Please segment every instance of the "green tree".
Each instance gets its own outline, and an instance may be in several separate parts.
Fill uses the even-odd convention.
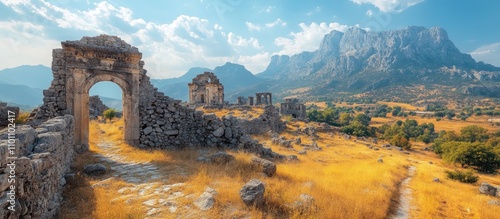
[[[500,166],[500,161],[497,153],[495,153],[492,147],[487,146],[483,143],[477,142],[472,143],[470,142],[460,142],[453,141],[442,144],[442,148],[443,152],[442,156],[445,161],[450,162],[459,163],[462,167],[469,166],[474,167],[481,172],[488,173],[493,173]]]
[[[340,114],[339,122],[341,126],[348,125],[350,123],[351,119],[352,118],[350,114],[346,112],[344,112]]]
[[[103,116],[105,119],[109,119],[110,120],[114,118],[115,116],[116,118],[117,111],[115,109],[109,108],[111,109],[108,109],[103,112]]]
[[[361,114],[357,114],[354,118],[353,121],[358,122],[366,126],[368,126],[370,123],[371,119],[372,118],[367,115],[363,113],[359,113]]]
[[[394,135],[390,141],[391,144],[404,149],[410,149],[411,147],[411,145],[408,139],[402,135],[398,134],[396,135]]]
[[[470,142],[474,142],[478,141],[483,142],[487,141],[489,137],[485,128],[480,127],[476,125],[471,125],[469,126],[464,127],[460,130],[461,134],[460,139],[462,141]]]

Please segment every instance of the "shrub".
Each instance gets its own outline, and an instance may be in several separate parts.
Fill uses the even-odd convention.
[[[111,108],[112,109],[108,109],[103,112],[103,116],[105,119],[109,119],[110,120],[116,117],[117,112],[116,110]]]
[[[19,114],[15,121],[16,124],[24,124],[26,123],[28,118],[29,118],[30,114],[29,112],[23,112],[19,113]]]
[[[478,176],[473,174],[473,172],[469,170],[470,171],[462,171],[457,170],[453,171],[446,171],[447,175],[448,178],[450,179],[459,181],[464,183],[468,183],[472,184],[478,181]]]

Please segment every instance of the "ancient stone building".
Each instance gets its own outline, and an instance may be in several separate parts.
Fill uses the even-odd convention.
[[[267,106],[272,105],[272,94],[268,92],[264,92],[266,93],[256,93],[256,101],[255,105],[265,105]]]
[[[215,74],[210,72],[204,72],[203,74],[199,74],[193,79],[192,83],[188,83],[189,91],[189,103],[194,104],[215,105],[224,104],[224,90],[223,86],[219,81]]]
[[[280,111],[282,115],[289,115],[293,117],[294,118],[306,118],[306,109],[305,105],[295,98],[285,98],[285,102],[280,104],[282,105],[281,106]]]

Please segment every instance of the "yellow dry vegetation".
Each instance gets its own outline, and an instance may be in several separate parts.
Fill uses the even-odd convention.
[[[382,117],[372,118],[370,125],[378,127],[384,124],[391,124],[398,120],[402,120],[403,121],[407,119],[411,119],[416,120],[419,124],[426,123],[433,123],[437,132],[442,131],[440,130],[453,131],[459,133],[462,128],[468,126],[472,125],[476,125],[484,128],[491,132],[495,132],[500,130],[500,126],[496,126],[492,123],[488,122],[489,117],[485,116],[471,116],[465,121],[455,118],[448,120],[447,118],[443,118],[439,121],[436,121],[436,118],[423,118],[419,116],[398,117],[394,117],[388,113],[386,117]]]
[[[199,108],[197,108],[197,110],[201,110],[205,113],[214,113],[217,117],[221,118],[223,116],[231,115],[235,117],[246,118],[253,118],[257,117],[263,113],[265,109],[257,107],[252,107],[252,109],[251,110],[231,109],[231,110],[226,108],[220,109],[205,109],[202,107]]]
[[[384,104],[390,107],[400,106],[401,108],[406,110],[413,111],[420,109],[422,109],[421,108],[414,106],[410,104],[405,103],[393,102],[376,102],[379,104]]]
[[[252,136],[266,146],[281,154],[298,156],[300,162],[278,162],[277,174],[272,177],[265,177],[258,169],[251,165],[251,154],[241,152],[227,151],[236,158],[231,163],[220,165],[196,162],[200,149],[189,149],[172,151],[158,150],[149,151],[132,147],[122,142],[122,119],[106,124],[91,122],[90,137],[90,151],[78,156],[75,163],[75,169],[81,170],[84,164],[95,162],[95,155],[103,152],[96,146],[98,141],[105,139],[117,142],[120,146],[119,155],[134,162],[153,162],[167,181],[158,181],[154,186],[183,182],[186,186],[179,191],[197,197],[209,186],[217,191],[215,206],[210,211],[194,213],[190,209],[178,208],[177,216],[161,213],[157,218],[174,218],[180,215],[189,215],[194,218],[386,218],[396,209],[399,193],[399,184],[408,174],[407,170],[409,166],[417,166],[416,173],[410,183],[412,194],[410,214],[416,218],[494,218],[500,214],[500,207],[486,204],[490,200],[500,199],[479,194],[477,189],[480,182],[486,181],[500,186],[500,175],[481,175],[478,183],[472,185],[456,182],[446,178],[444,170],[454,167],[443,163],[435,154],[418,150],[407,155],[395,150],[381,149],[377,151],[368,149],[367,142],[347,140],[335,133],[319,133],[319,139],[315,142],[323,149],[319,151],[307,151],[307,155],[298,155],[298,151],[303,150],[302,146],[294,144],[291,149],[272,144],[270,134]],[[143,218],[145,213],[142,203],[149,197],[126,203],[126,198],[119,198],[118,189],[131,185],[116,178],[108,179],[103,186],[91,186],[111,176],[96,179],[77,175],[75,179],[69,182],[64,194],[65,200],[60,218]],[[266,185],[266,202],[263,208],[245,207],[239,196],[239,189],[252,178],[261,179]],[[312,140],[304,135],[297,135],[294,131],[314,124],[295,121],[291,121],[285,131],[281,135],[288,139],[301,138],[303,144],[311,144]],[[297,209],[292,207],[301,194],[308,194],[314,197],[314,207],[306,209]],[[182,199],[179,204],[196,209],[191,199]],[[432,182],[435,177],[440,178],[441,183]],[[209,149],[206,153],[214,153],[216,149]],[[378,158],[383,158],[383,163],[376,162]],[[229,111],[218,112],[214,111],[218,115]]]

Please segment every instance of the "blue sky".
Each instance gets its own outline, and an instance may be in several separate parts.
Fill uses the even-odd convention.
[[[350,27],[357,26],[372,31],[392,30],[414,25],[429,27],[438,26],[446,29],[450,38],[462,52],[471,54],[475,59],[500,66],[500,1],[493,0],[326,0],[291,1],[281,0],[257,0],[253,1],[233,0],[186,0],[182,1],[164,0],[137,1],[129,0],[97,1],[91,0],[0,0],[0,47],[2,51],[0,58],[0,69],[27,64],[40,64],[51,66],[51,49],[60,47],[60,41],[77,40],[84,36],[93,36],[101,34],[116,35],[139,49],[143,54],[143,59],[146,63],[145,67],[152,78],[166,78],[180,76],[192,67],[204,67],[213,68],[229,61],[244,65],[253,73],[262,72],[268,64],[272,55],[281,54],[291,55],[304,51],[313,51],[317,49],[323,36],[333,30],[344,31]]]

